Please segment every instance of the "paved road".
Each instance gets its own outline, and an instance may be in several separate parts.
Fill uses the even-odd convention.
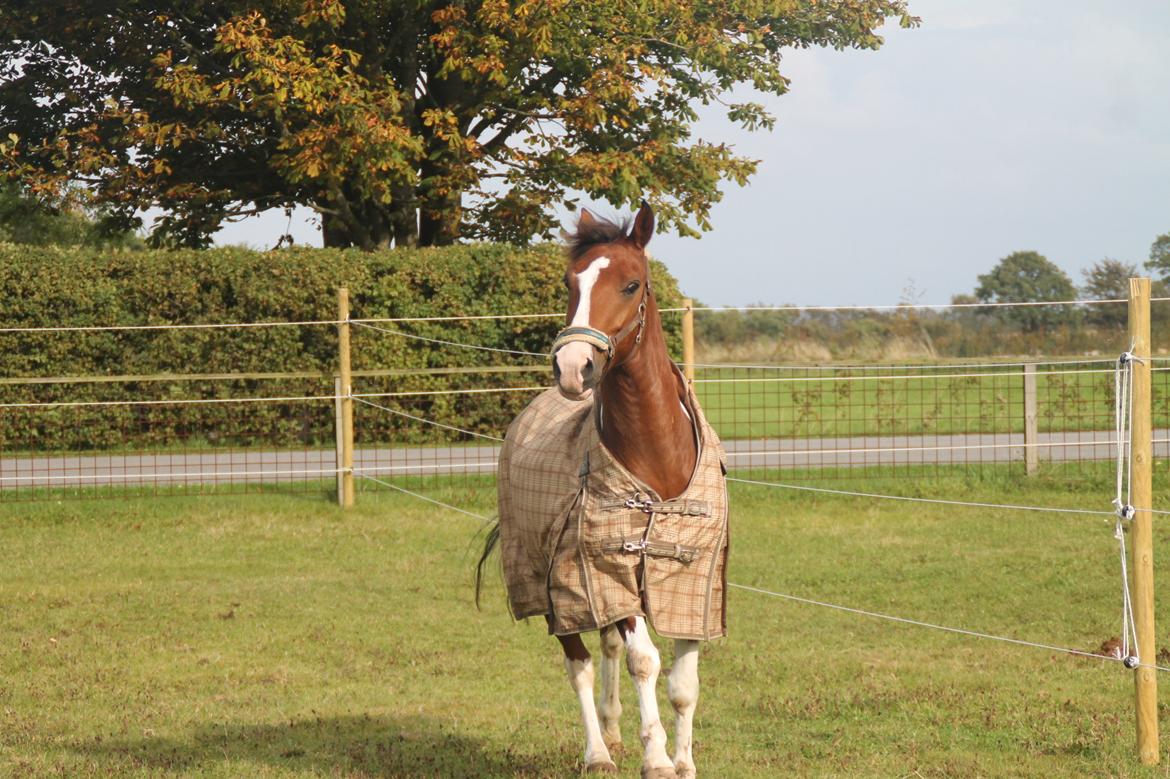
[[[331,478],[336,471],[333,450],[270,451],[251,451],[126,455],[0,457],[0,488],[165,485],[296,481]],[[738,440],[725,442],[731,468],[843,468],[882,465],[955,465],[1018,462],[1024,460],[1023,434],[980,434],[972,435],[877,436],[801,439]],[[488,474],[494,471],[499,447],[425,447],[356,449],[355,471],[374,477],[405,475]],[[1115,454],[1111,430],[1041,434],[1037,447],[1041,461],[1111,460]],[[1154,430],[1155,457],[1170,457],[1170,429]]]

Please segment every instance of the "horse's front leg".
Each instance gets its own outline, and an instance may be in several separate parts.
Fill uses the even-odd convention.
[[[649,635],[645,620],[640,617],[633,617],[617,624],[626,642],[627,666],[637,689],[641,719],[641,740],[644,748],[642,774],[643,779],[676,779],[675,769],[666,752],[666,734],[660,719],[656,696],[656,684],[661,666],[660,655]]]
[[[678,779],[693,779],[696,775],[692,752],[692,737],[693,717],[699,695],[698,663],[700,642],[680,639],[675,641],[675,658],[668,680],[668,692],[670,701],[676,713],[676,735],[674,764]]]
[[[604,742],[612,754],[618,752],[622,747],[620,728],[620,717],[622,710],[619,693],[620,667],[623,638],[616,626],[611,625],[601,629],[601,684],[599,704],[599,711]]]
[[[565,636],[558,636],[565,654],[565,666],[569,681],[579,699],[586,738],[584,759],[587,773],[616,773],[617,769],[603,740],[594,697],[594,672],[591,657],[579,634]]]

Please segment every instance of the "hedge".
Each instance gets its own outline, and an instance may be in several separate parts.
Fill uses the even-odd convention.
[[[349,286],[353,318],[461,316],[564,311],[563,262],[558,246],[546,245],[525,249],[491,243],[367,253],[351,250],[294,248],[271,252],[229,248],[195,251],[124,251],[0,244],[0,328],[324,320],[336,319],[336,288]],[[307,372],[314,378],[93,383],[0,384],[0,403],[28,402],[332,395],[337,356],[336,327],[319,325],[298,327],[34,333],[0,333],[0,377],[53,377]],[[0,449],[4,452],[212,446],[316,447],[333,445],[333,410],[330,402],[269,403],[6,409],[0,415]],[[429,374],[355,380],[355,391],[394,391],[549,383],[544,361],[477,350],[454,348],[353,327],[353,370],[446,368],[500,365],[535,365],[531,374]],[[562,320],[548,318],[400,323],[384,327],[430,338],[538,353],[545,353]],[[482,395],[443,395],[384,402],[414,414],[472,430],[499,434],[532,394],[502,393]],[[359,443],[457,440],[459,436],[382,411],[359,407],[356,428]],[[654,263],[655,290],[661,307],[678,306],[681,299],[676,282],[661,264]],[[678,353],[680,318],[663,316],[673,352]]]

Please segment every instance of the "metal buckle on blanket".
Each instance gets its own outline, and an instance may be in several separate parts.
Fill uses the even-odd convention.
[[[644,538],[638,541],[624,541],[622,545],[623,551],[630,552],[640,552],[646,549],[646,542]]]
[[[624,505],[628,508],[643,511],[647,513],[651,513],[654,504],[650,496],[644,494],[637,491],[634,495],[626,500]]]

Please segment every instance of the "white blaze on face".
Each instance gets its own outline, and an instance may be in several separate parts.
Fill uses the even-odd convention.
[[[556,362],[560,372],[559,382],[561,389],[569,395],[580,396],[586,393],[584,370],[586,365],[593,357],[594,348],[589,344],[581,342],[570,342],[556,352]],[[594,287],[602,271],[610,265],[610,259],[603,256],[595,259],[584,270],[577,274],[579,295],[578,306],[570,323],[571,327],[590,327],[591,299]]]
[[[591,307],[591,300],[592,290],[601,272],[610,265],[610,259],[604,256],[597,258],[589,264],[585,270],[577,274],[580,296],[578,307],[571,322],[571,326],[589,327],[589,319]]]

